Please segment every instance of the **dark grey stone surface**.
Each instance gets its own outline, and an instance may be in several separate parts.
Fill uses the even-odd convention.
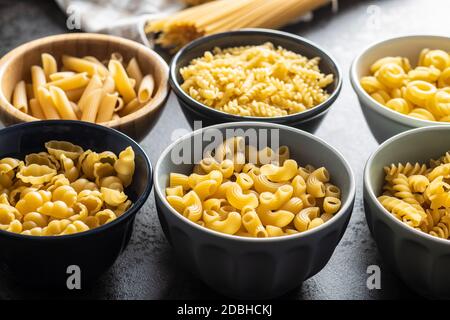
[[[403,34],[449,34],[448,13],[450,6],[448,0],[413,0],[356,1],[341,0],[339,13],[333,14],[329,8],[320,9],[312,22],[304,22],[289,26],[286,30],[308,38],[325,48],[337,59],[345,77],[342,93],[316,134],[339,149],[349,161],[356,175],[358,188],[356,204],[349,227],[330,262],[319,274],[304,282],[302,286],[280,298],[287,299],[372,299],[417,298],[389,270],[380,259],[376,246],[369,233],[364,216],[361,194],[362,184],[362,173],[365,162],[377,146],[366,124],[348,80],[348,72],[352,59],[366,46],[372,42]],[[138,214],[135,230],[129,247],[112,268],[90,289],[78,293],[37,291],[19,287],[6,279],[0,278],[0,299],[36,298],[151,299],[208,299],[221,298],[216,293],[179,267],[157,221],[153,192],[142,211]],[[0,56],[22,43],[46,35],[66,32],[64,15],[52,1],[0,0]],[[175,99],[171,96],[156,126],[142,144],[154,165],[162,150],[170,143],[173,137],[188,131],[189,127]],[[367,266],[380,265],[382,272],[382,290],[367,290]]]

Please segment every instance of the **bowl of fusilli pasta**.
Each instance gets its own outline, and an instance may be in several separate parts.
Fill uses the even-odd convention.
[[[384,142],[368,160],[364,174],[364,197],[365,213],[369,228],[377,244],[382,258],[388,265],[411,289],[424,296],[438,298],[450,298],[450,280],[448,273],[450,266],[450,183],[450,126],[431,126],[415,129],[399,134]]]
[[[353,88],[357,95],[364,115],[373,135],[379,143],[403,131],[420,127],[450,124],[450,38],[445,36],[434,36],[418,35],[394,38],[373,44],[364,50],[355,59],[350,70],[350,78]]]
[[[170,68],[170,83],[187,118],[191,125],[197,120],[201,120],[204,126],[234,121],[256,121],[277,123],[292,126],[311,132],[315,131],[340,92],[342,81],[340,70],[335,60],[324,50],[308,40],[292,34],[273,30],[261,29],[247,29],[211,35],[196,40],[187,45],[174,56]]]
[[[272,298],[277,297],[299,286],[304,280],[315,275],[327,264],[347,227],[353,208],[355,193],[355,183],[351,168],[339,152],[322,140],[307,132],[283,125],[258,122],[235,122],[212,126],[192,132],[176,141],[163,152],[155,168],[155,196],[159,219],[164,232],[180,262],[201,280],[213,289],[227,296],[237,298]],[[211,135],[217,138],[212,146],[208,141]]]
[[[42,120],[15,125],[0,130],[0,260],[0,272],[27,286],[70,288],[86,288],[111,266],[127,246],[133,231],[135,218],[148,197],[152,187],[152,168],[147,156],[141,147],[129,137],[113,129],[81,121],[57,120]]]

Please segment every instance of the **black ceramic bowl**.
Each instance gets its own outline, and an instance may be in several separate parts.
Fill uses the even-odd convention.
[[[340,70],[334,59],[325,51],[315,44],[306,39],[289,33],[265,29],[244,29],[242,30],[220,33],[197,39],[186,46],[175,55],[170,66],[170,84],[176,95],[184,113],[193,128],[194,120],[201,120],[203,127],[226,122],[247,121],[258,121],[282,124],[313,132],[317,129],[330,107],[339,95],[342,84],[342,78]],[[319,65],[321,71],[326,74],[334,74],[334,82],[327,87],[330,97],[322,103],[301,113],[277,117],[256,117],[232,115],[207,106],[190,97],[180,86],[183,80],[179,70],[188,65],[194,59],[204,55],[204,51],[209,51],[217,47],[224,48],[248,45],[259,45],[270,41],[275,45],[303,55],[309,58],[318,57],[322,58]]]
[[[47,237],[26,236],[0,230],[0,270],[7,277],[12,277],[22,284],[37,287],[64,287],[71,273],[67,271],[70,266],[80,267],[82,288],[88,286],[111,266],[126,247],[130,239],[136,214],[149,196],[152,186],[152,169],[149,159],[141,147],[129,137],[113,129],[80,121],[70,121],[54,120],[30,122],[13,126],[0,130],[0,158],[9,156],[23,159],[26,154],[45,150],[44,143],[50,140],[67,140],[84,148],[99,151],[111,150],[117,154],[130,145],[135,153],[135,172],[132,183],[125,191],[133,202],[133,206],[125,213],[114,221],[92,230],[85,232],[71,235]]]

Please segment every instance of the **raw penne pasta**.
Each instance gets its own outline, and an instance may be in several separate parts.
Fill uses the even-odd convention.
[[[43,69],[46,76],[47,80],[50,80],[50,75],[51,75],[57,72],[57,63],[54,57],[51,55],[47,53],[43,53],[41,56],[42,64]]]
[[[85,72],[90,76],[92,76],[98,72],[98,67],[96,63],[80,58],[78,58],[66,55],[63,55],[62,60],[63,64],[66,69],[71,70],[82,73]]]
[[[113,93],[115,90],[115,86],[114,79],[110,76],[108,75],[105,79],[103,83],[103,87],[102,87],[104,92],[107,93]]]
[[[38,97],[38,88],[46,84],[46,77],[43,69],[39,66],[32,66],[31,69],[31,75],[32,83],[33,87],[34,97]]]
[[[115,112],[119,112],[121,110],[125,107],[125,104],[122,98],[120,97],[118,97],[116,104],[116,106],[114,110]]]
[[[53,103],[52,98],[49,92],[46,88],[42,87],[41,86],[38,90],[38,95],[37,95],[39,103],[41,107],[46,119],[61,119],[56,108]]]
[[[94,75],[89,82],[80,98],[78,103],[80,107],[81,110],[83,110],[83,106],[85,105],[85,101],[90,94],[92,92],[97,89],[103,88],[102,87],[103,85],[101,80],[99,76],[98,75]]]
[[[108,93],[104,95],[100,104],[96,120],[97,123],[100,123],[109,121],[112,119],[117,100],[118,94],[116,93],[110,94],[112,93]]]
[[[139,99],[135,98],[127,104],[125,106],[122,110],[119,111],[119,115],[123,117],[138,110],[142,106],[138,100]]]
[[[39,119],[45,119],[45,115],[44,114],[37,98],[32,98],[34,99],[30,99],[29,103],[29,107],[31,115],[36,118]]]
[[[80,73],[71,77],[65,78],[50,82],[46,84],[47,88],[51,86],[55,86],[60,88],[66,91],[75,89],[86,86],[89,81],[89,76],[88,78],[87,73]]]
[[[91,122],[95,122],[97,115],[100,103],[102,99],[103,93],[102,89],[96,89],[92,91],[91,91],[84,101],[83,100],[83,104],[79,104],[80,109],[82,112],[81,120],[84,121]]]
[[[108,76],[109,72],[106,66],[100,61],[96,58],[92,56],[86,56],[82,58],[84,59],[91,62],[92,62],[96,64],[98,68],[97,71],[102,77],[104,77]]]
[[[50,81],[56,81],[62,79],[68,78],[73,76],[77,73],[70,71],[63,71],[61,72],[56,72],[49,75],[48,77]]]
[[[28,111],[28,104],[26,90],[26,85],[24,81],[19,81],[15,87],[13,94],[13,106],[19,110],[24,112],[27,113]]]
[[[65,91],[66,94],[70,101],[76,102],[80,100],[81,96],[82,96],[86,89],[86,87],[82,87],[77,89],[69,90]]]
[[[9,98],[9,103],[22,112],[27,113],[37,119],[60,119],[79,120],[102,123],[116,119],[136,111],[145,106],[147,102],[151,100],[155,85],[153,76],[142,74],[137,58],[133,57],[125,62],[121,52],[114,52],[104,61],[94,56],[77,57],[68,55],[55,56],[50,53],[42,53],[40,57],[42,65],[33,65],[30,70],[31,76],[31,83],[26,83],[26,79],[18,81],[15,85]],[[58,62],[61,58],[61,63],[58,71]]]
[[[133,88],[131,84],[128,76],[123,66],[119,61],[115,60],[110,60],[109,65],[108,63],[108,68],[115,82],[116,87],[119,92],[123,98],[125,103],[128,103],[136,97],[136,93]]]
[[[139,88],[142,80],[143,79],[143,75],[137,62],[137,60],[134,56],[129,62],[126,69],[127,72],[130,77],[136,80],[135,88]]]
[[[50,93],[54,105],[63,119],[70,120],[77,120],[77,117],[72,107],[70,102],[65,93],[62,89],[51,85],[50,89]]]
[[[138,94],[138,99],[140,103],[144,103],[150,100],[152,97],[154,89],[154,85],[155,85],[153,76],[149,74],[144,77],[139,87]]]

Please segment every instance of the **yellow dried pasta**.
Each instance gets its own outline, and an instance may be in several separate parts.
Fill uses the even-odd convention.
[[[132,205],[123,188],[131,183],[134,172],[134,153],[131,147],[123,151],[119,157],[109,150],[99,153],[89,150],[85,151],[79,146],[66,141],[50,141],[45,144],[47,151],[25,155],[25,162],[18,159],[8,157],[0,160],[0,230],[31,236],[53,236],[70,234],[87,231],[110,222],[125,213]]]
[[[450,153],[448,152],[437,160],[430,159],[429,164],[414,163],[414,165],[409,163],[403,164],[392,164],[384,168],[385,174],[385,184],[383,187],[383,193],[378,199],[383,207],[400,220],[409,226],[417,229],[436,237],[445,239],[449,239],[450,231],[450,185],[449,181],[450,175]]]
[[[450,53],[436,49],[423,49],[419,56],[418,66],[412,69],[408,59],[401,57],[385,57],[374,62],[370,69],[371,74],[360,79],[360,83],[362,87],[373,99],[391,109],[402,114],[423,120],[445,122],[450,122]]]
[[[166,198],[170,206],[189,220],[209,229],[232,235],[250,237],[271,237],[289,235],[313,229],[331,219],[341,209],[341,190],[329,182],[330,176],[325,168],[315,168],[311,166],[300,167],[295,160],[289,158],[289,150],[287,146],[282,146],[276,151],[269,148],[258,151],[252,147],[242,148],[253,151],[247,153],[239,162],[235,160],[239,149],[232,152],[224,151],[230,145],[237,145],[241,137],[236,137],[226,141],[215,149],[214,154],[208,154],[200,163],[203,173],[192,172],[188,175],[171,172],[166,190]],[[318,193],[314,187],[313,194],[309,192],[304,177],[309,181],[313,179],[322,192]],[[255,153],[272,155],[266,158],[259,157],[258,165],[249,161]],[[220,163],[228,161],[226,170],[221,170]],[[225,176],[231,169],[231,175]]]
[[[320,57],[310,59],[281,47],[275,47],[271,42],[260,45],[228,48],[224,49],[216,48],[212,52],[206,51],[202,57],[192,60],[189,65],[180,69],[180,73],[183,79],[182,88],[186,93],[199,102],[209,107],[228,113],[241,116],[268,117],[284,116],[301,112],[313,108],[328,99],[329,95],[325,88],[333,82],[333,74],[324,75],[319,68]]]

